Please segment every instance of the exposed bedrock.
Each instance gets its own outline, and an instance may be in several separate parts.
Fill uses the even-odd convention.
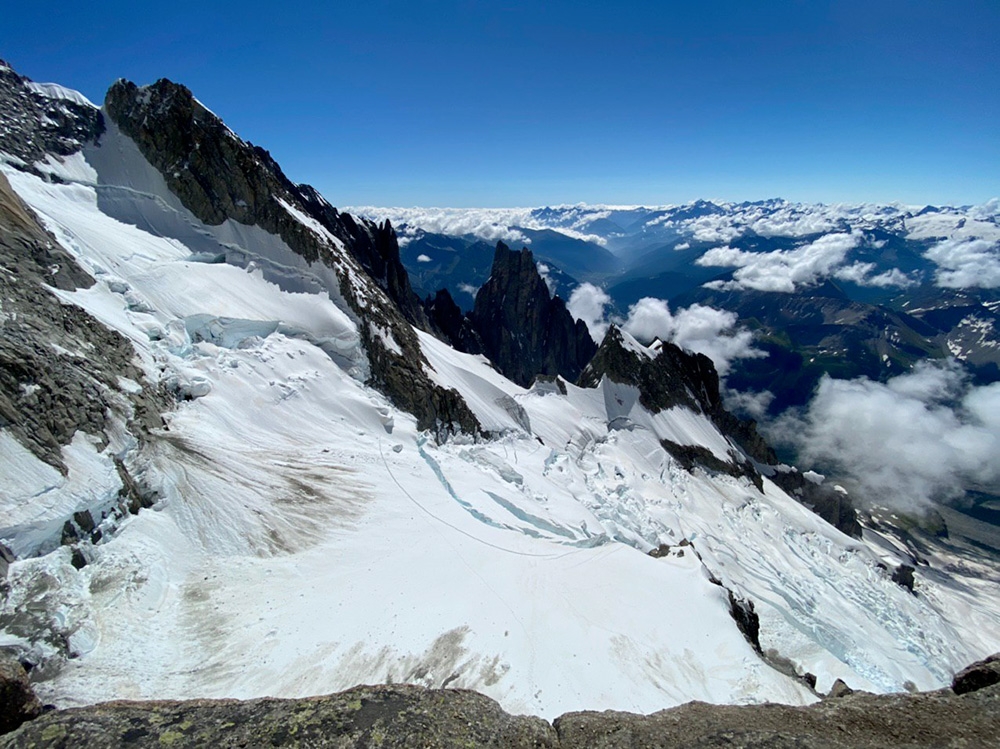
[[[552,747],[599,749],[654,747],[773,749],[872,749],[939,746],[993,747],[1000,732],[1000,684],[959,695],[949,689],[926,693],[877,695],[847,690],[806,708],[772,704],[745,706],[712,705],[696,701],[646,716],[614,711],[567,713],[550,724],[537,717],[507,715],[494,700],[470,690],[430,689],[407,685],[363,686],[328,696],[289,700],[274,699],[119,702],[49,712],[0,738],[0,749],[59,746],[89,748],[187,746],[242,747]]]

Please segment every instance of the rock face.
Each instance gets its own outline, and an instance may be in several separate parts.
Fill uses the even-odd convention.
[[[616,747],[684,747],[689,748],[728,747],[748,749],[862,749],[941,746],[993,746],[1000,726],[1000,688],[956,698],[946,690],[916,695],[877,695],[854,693],[803,708],[773,704],[753,706],[719,706],[696,702],[643,717],[624,713],[570,713],[554,721],[562,747],[589,747],[597,749]]]
[[[523,386],[529,386],[536,375],[560,375],[569,380],[576,380],[597,349],[584,322],[573,319],[561,298],[552,297],[537,268],[530,250],[513,251],[502,242],[497,243],[490,279],[480,288],[469,317],[482,342],[484,353],[505,376]]]
[[[6,581],[8,574],[10,564],[15,561],[15,557],[11,549],[0,541],[0,603],[6,594]]]
[[[935,746],[988,747],[1000,733],[1000,685],[959,696],[948,690],[919,694],[874,695],[856,692],[801,708],[782,705],[724,706],[695,702],[646,716],[611,711],[568,713],[549,724],[540,718],[506,715],[492,699],[465,690],[432,690],[411,686],[359,687],[331,696],[292,700],[157,702],[122,702],[51,712],[0,738],[0,749],[55,746],[104,748],[109,747],[210,746],[221,747],[535,747],[603,749],[622,747],[726,747],[750,749],[880,749]]]
[[[596,387],[604,376],[615,382],[634,385],[640,389],[639,402],[648,410],[655,413],[675,406],[681,406],[710,415],[721,407],[718,375],[712,362],[706,355],[688,353],[671,343],[658,343],[651,349],[658,352],[655,357],[644,356],[628,344],[622,332],[615,326],[611,326],[598,350],[579,378],[579,385],[586,387]]]
[[[16,659],[0,650],[0,734],[11,732],[25,722],[34,719],[42,713],[42,706],[31,687],[24,669]]]
[[[982,689],[1000,683],[1000,652],[971,665],[956,674],[952,683],[952,690],[957,694],[964,694]]]
[[[891,580],[913,593],[915,584],[914,575],[915,568],[911,565],[901,564],[893,571]]]
[[[428,297],[424,302],[424,307],[433,330],[444,340],[458,350],[466,353],[475,354],[483,354],[483,344],[471,322],[462,312],[447,289],[441,289],[432,297]]]
[[[0,59],[0,150],[21,160],[19,167],[36,174],[41,174],[36,162],[44,162],[46,152],[65,157],[80,150],[83,144],[96,138],[104,131],[104,121],[99,110],[79,96],[63,96],[71,93],[54,86],[36,84],[18,74]]]
[[[762,653],[759,637],[760,626],[759,617],[755,611],[755,607],[752,601],[736,597],[730,589],[728,595],[731,615],[736,622],[740,631],[758,654]]]
[[[339,220],[347,236],[340,235],[353,255],[367,272],[385,291],[409,322],[423,329],[428,329],[428,320],[419,299],[412,289],[408,274],[401,261],[397,236],[389,220],[377,225],[369,221],[359,221],[349,214],[337,212],[312,186],[298,185],[298,191],[310,213],[326,217],[326,223],[336,226]]]
[[[65,472],[60,448],[69,443],[77,429],[104,439],[110,414],[117,414],[133,423],[137,436],[161,424],[159,413],[167,407],[165,396],[146,385],[139,394],[121,391],[119,376],[143,385],[145,378],[133,361],[136,352],[123,336],[107,328],[79,307],[62,303],[47,287],[69,290],[91,287],[94,282],[41,226],[0,173],[0,297],[0,427],[8,430],[40,459]]]
[[[426,363],[412,325],[428,328],[429,322],[401,264],[396,236],[389,222],[379,225],[339,213],[310,186],[292,184],[266,150],[240,140],[185,87],[164,79],[144,88],[120,79],[108,92],[104,107],[111,121],[136,143],[144,157],[158,170],[185,207],[203,222],[214,226],[228,220],[259,227],[281,238],[291,250],[311,263],[321,262],[337,271],[341,287],[330,292],[343,298],[357,319],[370,365],[370,384],[385,393],[398,407],[415,415],[420,429],[432,429],[440,436],[459,431],[477,435],[482,430],[476,418],[457,392],[434,384],[423,369]]]

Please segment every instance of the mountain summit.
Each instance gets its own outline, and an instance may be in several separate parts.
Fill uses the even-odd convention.
[[[498,241],[494,257],[491,276],[477,293],[474,307],[469,317],[483,343],[484,352],[503,374],[522,386],[528,386],[536,375],[559,375],[574,382],[597,350],[585,323],[573,319],[561,298],[552,296],[539,272],[530,249],[515,251]]]

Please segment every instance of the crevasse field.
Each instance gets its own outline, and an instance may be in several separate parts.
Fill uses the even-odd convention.
[[[962,665],[1000,648],[1000,606],[994,584],[970,564],[935,557],[916,597],[892,582],[883,569],[907,560],[890,539],[868,532],[862,542],[839,533],[766,480],[763,494],[747,481],[681,469],[659,445],[659,439],[704,446],[725,459],[728,442],[705,417],[680,408],[652,415],[639,406],[636,391],[606,381],[597,389],[516,386],[495,372],[483,358],[460,354],[424,333],[420,343],[436,381],[460,391],[485,428],[503,435],[487,443],[458,438],[439,445],[365,382],[368,368],[356,321],[339,294],[335,271],[297,258],[278,237],[233,222],[207,227],[183,208],[159,175],[112,125],[98,147],[47,166],[65,182],[55,185],[4,165],[5,176],[55,236],[99,282],[90,289],[59,295],[130,338],[149,381],[165,381],[192,399],[179,402],[141,460],[145,478],[164,497],[92,549],[93,562],[76,571],[65,546],[13,564],[9,608],[31,619],[39,637],[0,630],[0,640],[53,656],[61,638],[73,656],[36,686],[45,701],[67,706],[119,698],[300,696],[333,692],[356,684],[394,681],[475,689],[497,699],[507,711],[551,717],[575,709],[653,711],[695,699],[723,703],[814,701],[815,694],[765,663],[744,639],[730,615],[727,593],[710,576],[754,602],[761,621],[761,645],[816,676],[820,693],[840,677],[852,687],[880,692],[941,687]],[[137,450],[123,427],[103,451],[81,432],[66,450],[67,478],[39,461],[4,432],[0,439],[0,534],[21,557],[41,552],[68,512],[114,502],[121,484],[113,459]],[[661,543],[673,547],[662,559],[645,553]],[[631,341],[638,356],[656,355]]]

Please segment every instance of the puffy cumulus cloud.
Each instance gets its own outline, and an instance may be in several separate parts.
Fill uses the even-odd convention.
[[[752,332],[735,329],[738,317],[735,313],[695,304],[672,313],[666,301],[648,297],[640,300],[630,307],[628,317],[622,324],[622,329],[645,344],[656,338],[674,343],[686,350],[704,354],[712,360],[721,377],[727,375],[734,359],[764,357],[765,353],[752,347]]]
[[[901,375],[884,384],[862,378],[849,381],[824,377],[805,413],[785,417],[767,429],[770,437],[797,448],[800,463],[814,466],[858,488],[862,499],[877,504],[887,504],[901,509],[918,510],[932,500],[947,500],[977,486],[995,486],[1000,479],[1000,383],[972,389],[956,361],[944,364],[927,362],[918,365],[912,373]]]
[[[889,287],[896,287],[905,288],[916,284],[918,282],[896,267],[878,274],[872,274],[876,267],[875,263],[855,262],[850,265],[841,266],[834,274],[836,278],[855,283],[861,286],[868,286],[884,288]]]
[[[704,216],[688,221],[684,228],[690,232],[693,239],[697,241],[708,242],[729,242],[745,233],[743,227],[735,225],[731,216]]]
[[[602,289],[590,283],[582,283],[573,290],[567,303],[567,307],[570,313],[574,318],[585,322],[592,337],[597,343],[601,342],[609,326],[607,315],[607,310],[612,301],[609,295]]]
[[[420,263],[427,263],[432,261],[431,257],[425,254],[421,254],[415,259]]]
[[[468,294],[474,298],[476,297],[479,289],[479,287],[466,283],[461,283],[457,285],[459,290]]]
[[[1000,218],[1000,197],[995,197],[979,205],[972,207],[969,211],[969,215],[978,220],[990,220]]]
[[[754,232],[764,237],[800,237],[832,231],[837,227],[839,217],[819,211],[826,206],[808,206],[814,210],[802,210],[796,206],[786,206],[781,209],[753,221],[750,225]]]
[[[711,249],[697,260],[697,264],[704,266],[734,267],[738,269],[733,276],[733,281],[724,287],[792,293],[799,286],[815,284],[822,279],[830,276],[844,263],[848,253],[860,243],[862,236],[859,232],[824,235],[814,241],[792,250],[778,250],[767,252],[749,252],[726,246]]]
[[[937,285],[947,288],[996,288],[1000,287],[1000,243],[984,239],[951,238],[936,245],[925,252],[924,256],[938,266],[935,276]]]

